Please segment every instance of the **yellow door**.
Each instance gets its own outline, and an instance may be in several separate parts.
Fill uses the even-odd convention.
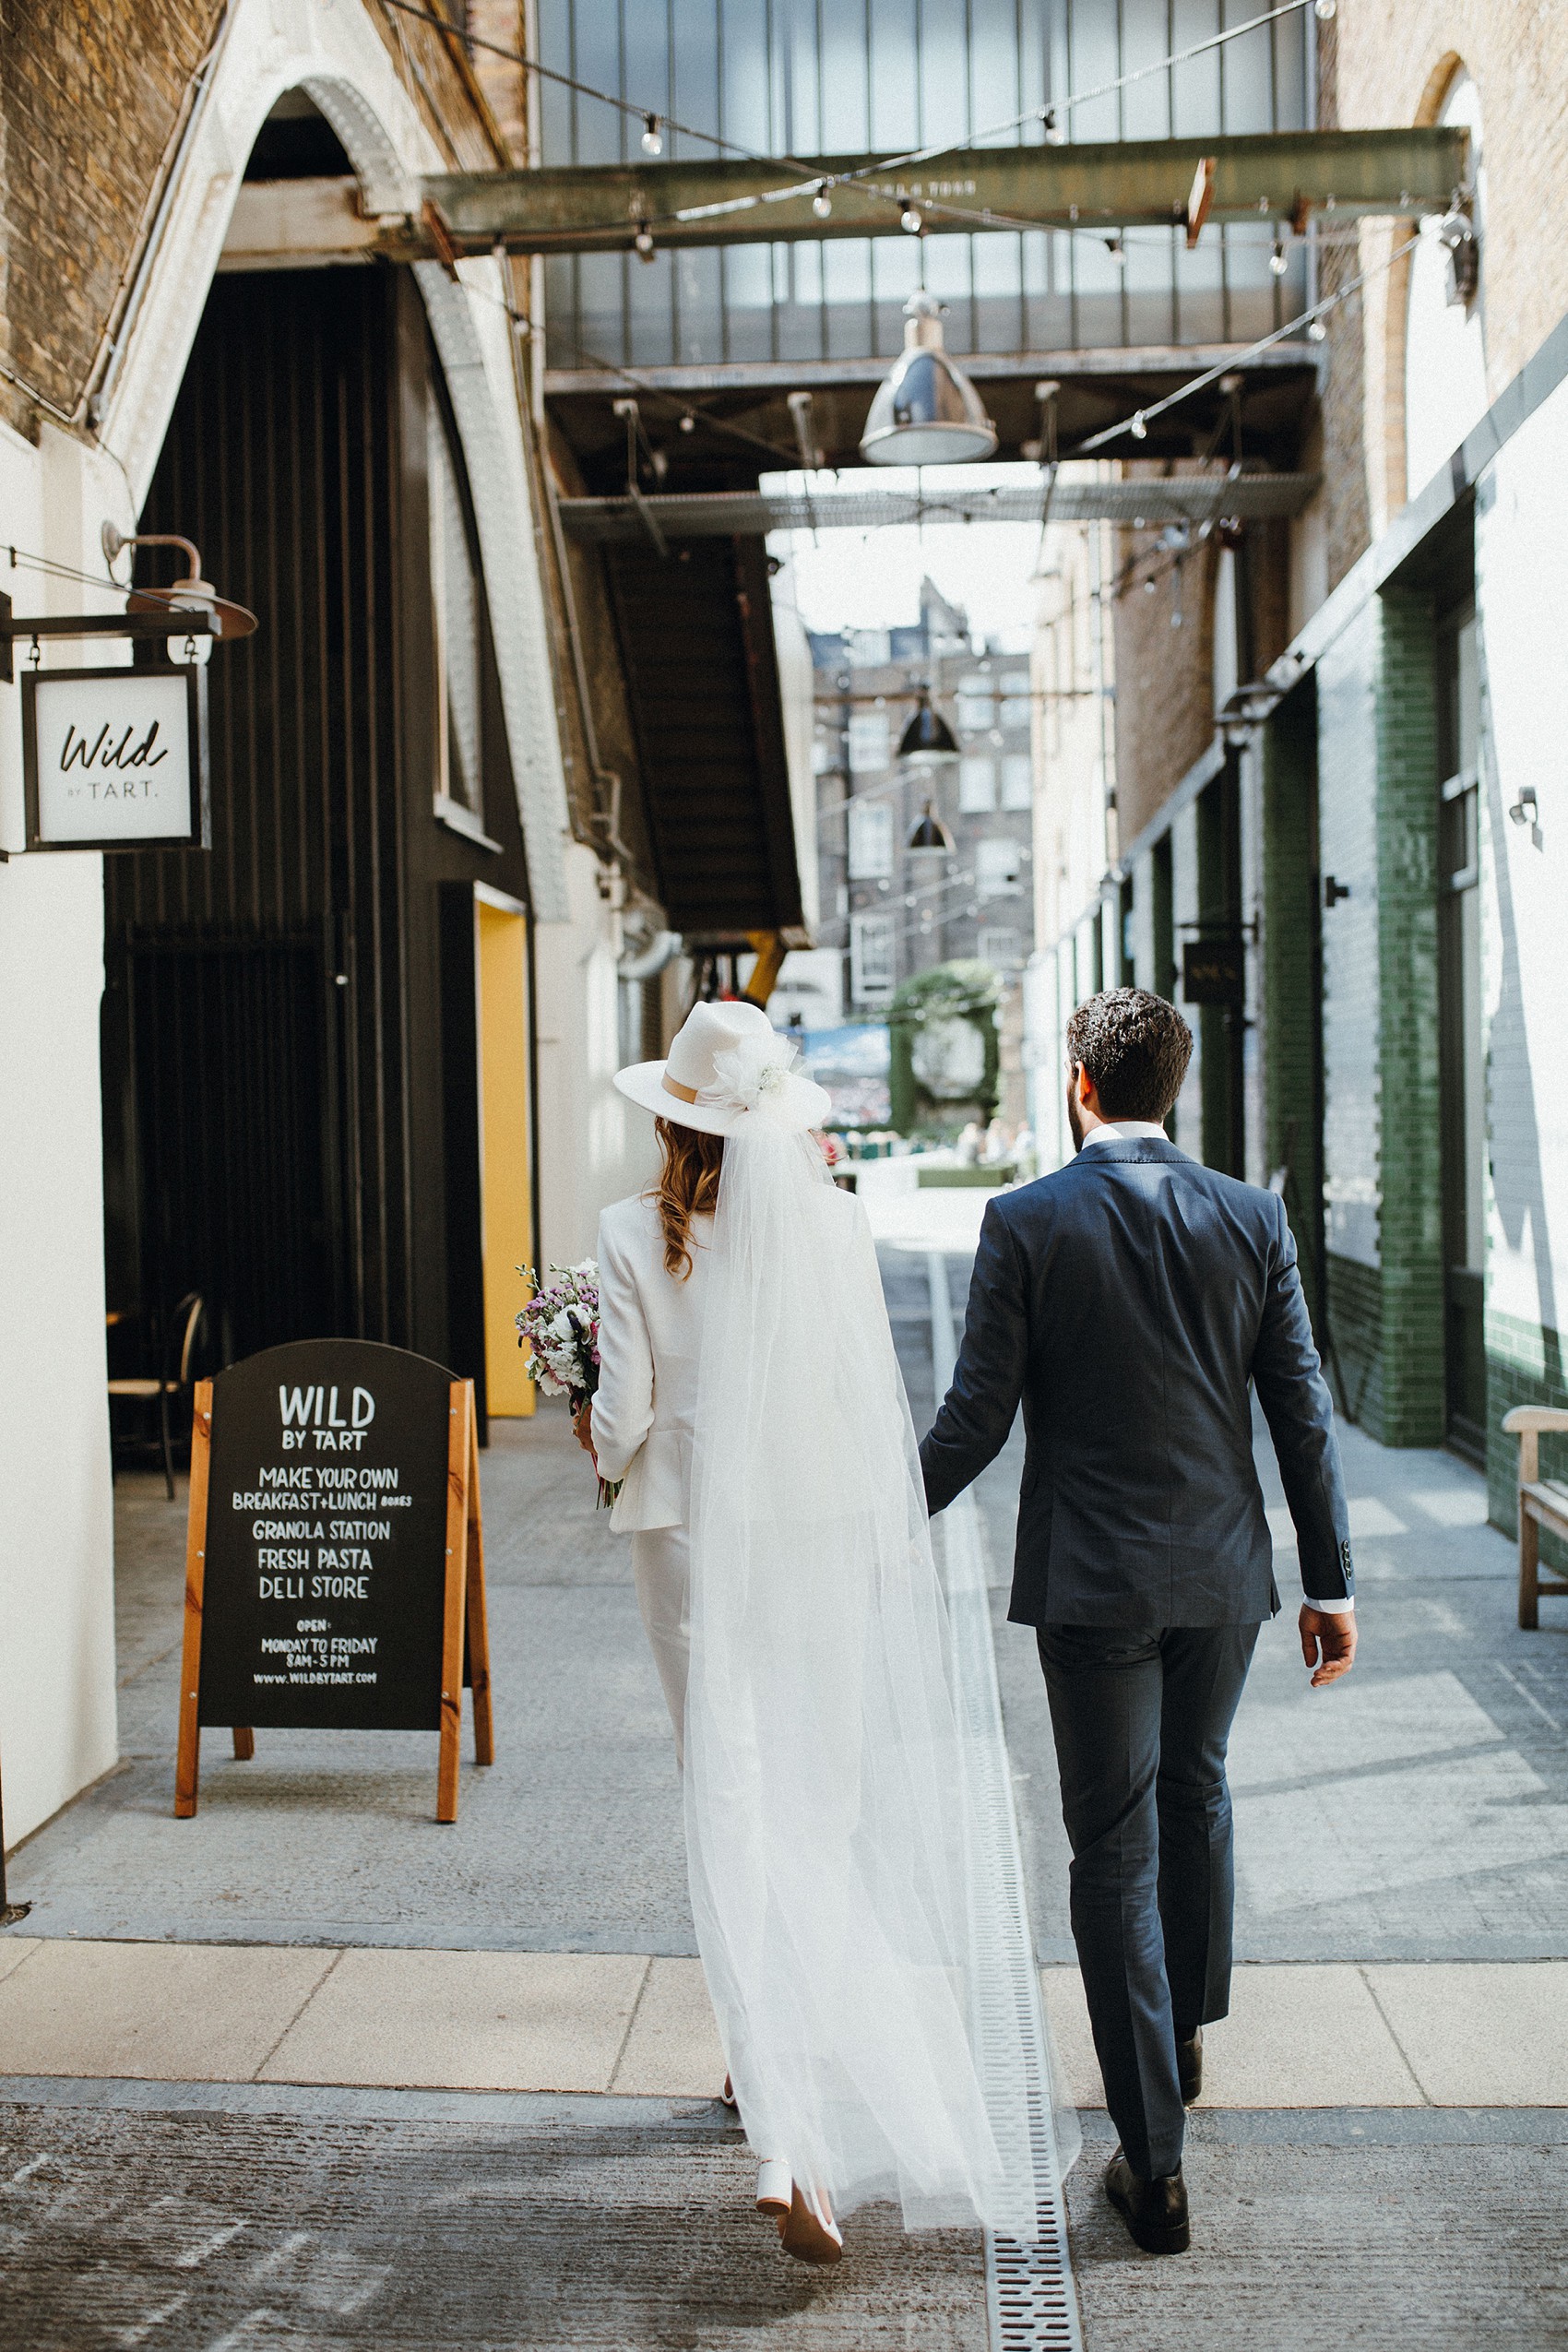
[[[479,978],[482,1263],[488,1412],[497,1418],[530,1415],[535,1409],[535,1387],[527,1376],[514,1319],[529,1296],[516,1269],[532,1259],[532,1227],[527,942],[526,917],[519,909],[476,899],[476,946]]]

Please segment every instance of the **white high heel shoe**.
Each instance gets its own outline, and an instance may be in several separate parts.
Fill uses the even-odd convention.
[[[831,2266],[842,2261],[843,2240],[825,2196],[814,2196],[793,2180],[788,2162],[776,2158],[763,2160],[759,2167],[756,2202],[758,2210],[776,2221],[784,2250],[796,2259],[815,2266]]]

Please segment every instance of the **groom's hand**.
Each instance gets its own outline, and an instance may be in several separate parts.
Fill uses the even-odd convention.
[[[1323,1612],[1303,1604],[1299,1621],[1303,1657],[1312,1673],[1312,1687],[1324,1685],[1348,1674],[1353,1663],[1358,1644],[1355,1609],[1341,1612]]]

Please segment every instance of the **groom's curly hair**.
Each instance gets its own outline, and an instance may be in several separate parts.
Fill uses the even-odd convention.
[[[1086,1070],[1098,1091],[1101,1111],[1110,1120],[1163,1121],[1179,1095],[1192,1052],[1194,1036],[1175,1006],[1149,991],[1123,987],[1097,994],[1079,1005],[1068,1019],[1066,1038],[1070,1060]]]

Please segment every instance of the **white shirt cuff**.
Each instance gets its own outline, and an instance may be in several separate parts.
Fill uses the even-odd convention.
[[[1345,1597],[1330,1599],[1304,1596],[1304,1605],[1321,1613],[1336,1614],[1352,1612],[1355,1605],[1354,1597]]]

